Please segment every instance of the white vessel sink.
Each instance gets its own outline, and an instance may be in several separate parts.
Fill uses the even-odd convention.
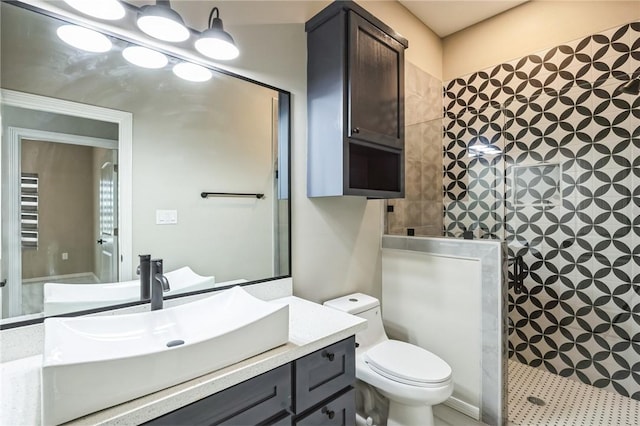
[[[49,318],[45,320],[45,336],[42,375],[42,420],[44,425],[59,424],[82,416],[188,380],[235,363],[288,342],[289,326],[289,307],[262,301],[250,295],[240,287],[235,287],[198,301],[167,309],[135,314],[97,317]]]
[[[136,301],[140,299],[140,288],[139,279],[126,282],[95,284],[44,283],[44,312],[46,316],[97,308]],[[171,291],[164,293],[165,296],[215,287],[215,277],[198,275],[188,267],[184,267],[164,274],[170,282]]]

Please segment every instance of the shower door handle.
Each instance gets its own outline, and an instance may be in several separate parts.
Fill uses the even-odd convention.
[[[520,294],[524,285],[523,276],[523,256],[516,256],[513,263],[514,267],[514,272],[513,270],[514,278],[514,291],[516,294]]]

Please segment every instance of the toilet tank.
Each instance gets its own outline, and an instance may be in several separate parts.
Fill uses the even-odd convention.
[[[362,351],[363,349],[374,345],[384,340],[388,340],[383,327],[379,300],[371,296],[361,293],[355,293],[327,301],[323,304],[328,307],[352,314],[367,320],[367,328],[356,334],[356,342],[358,345],[358,351]]]

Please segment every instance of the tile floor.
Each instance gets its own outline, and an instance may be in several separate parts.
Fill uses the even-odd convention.
[[[640,401],[635,400],[546,372],[514,361],[509,361],[508,406],[509,425],[580,426],[635,426],[640,425]],[[534,396],[545,401],[545,406],[539,406],[527,401],[528,396]]]

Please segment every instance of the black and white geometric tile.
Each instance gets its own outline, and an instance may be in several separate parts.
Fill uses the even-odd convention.
[[[640,77],[640,21],[631,23],[444,83],[443,153],[444,235],[458,237],[465,230],[473,231],[476,237],[505,239],[510,257],[523,256],[525,285],[516,289],[510,272],[509,305],[509,356],[517,361],[640,400],[640,96],[621,94],[615,89],[623,82]]]

